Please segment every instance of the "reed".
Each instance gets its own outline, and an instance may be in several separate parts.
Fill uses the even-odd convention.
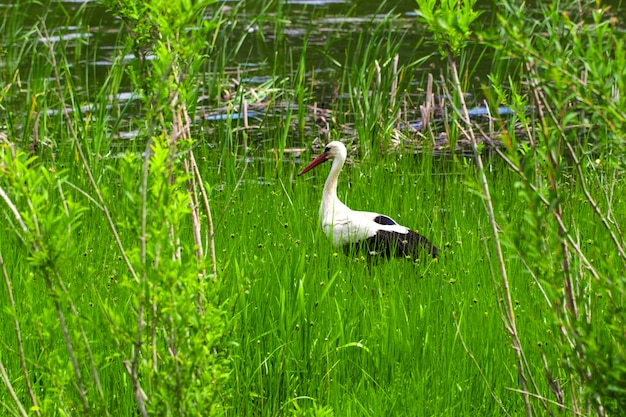
[[[134,15],[135,2],[108,1],[109,10],[98,4],[48,6],[46,13],[66,16],[60,32],[48,19],[33,22],[20,10],[40,7],[27,2],[3,10],[0,112],[0,299],[4,307],[0,313],[0,402],[6,415],[221,415],[238,416],[427,415],[484,416],[564,414],[604,415],[622,413],[623,279],[623,124],[623,35],[609,10],[560,8],[521,9],[507,2],[493,31],[470,25],[454,48],[433,34],[427,49],[413,33],[426,27],[427,13],[413,20],[385,3],[364,20],[348,5],[337,35],[318,39],[312,29],[293,36],[295,4],[288,2],[153,2]],[[323,168],[304,178],[295,175],[311,155],[309,145],[339,139],[353,146],[339,185],[339,198],[353,208],[388,213],[444,249],[439,259],[392,260],[375,264],[332,247],[319,228],[318,208],[326,173]],[[86,28],[98,17],[115,14],[127,24],[116,36]],[[478,123],[468,110],[484,99],[490,120]],[[93,50],[110,44],[106,74],[92,62],[103,58]],[[473,137],[472,154],[454,152]],[[424,114],[432,123],[417,130],[414,122]],[[509,319],[515,317],[515,350]],[[451,59],[440,61],[438,45]],[[451,141],[440,149],[443,131]],[[455,36],[462,27],[446,26]]]
[[[523,226],[512,220],[491,198],[493,186],[485,175],[479,141],[489,137],[479,125],[471,121],[465,99],[465,86],[455,65],[460,51],[458,34],[469,44],[473,41],[470,29],[462,24],[451,31],[436,14],[451,17],[455,14],[443,8],[434,13],[430,8],[434,2],[419,2],[425,11],[422,15],[447,53],[451,77],[449,82],[456,100],[457,128],[472,145],[477,166],[477,176],[492,229],[490,234],[498,271],[493,273],[505,331],[511,338],[519,372],[519,394],[523,397],[526,416],[544,413],[553,414],[558,410],[604,415],[606,410],[619,413],[624,405],[611,389],[605,389],[607,364],[593,366],[597,353],[613,356],[614,348],[597,341],[602,347],[587,349],[589,338],[595,339],[589,314],[605,312],[606,304],[587,303],[587,289],[601,287],[610,294],[622,286],[612,281],[609,285],[601,276],[614,273],[590,260],[597,254],[593,239],[587,239],[588,245],[581,245],[581,236],[597,234],[600,230],[586,229],[589,224],[586,217],[573,214],[571,195],[581,191],[602,231],[605,253],[620,264],[624,258],[620,224],[611,220],[614,207],[608,190],[619,185],[614,173],[615,166],[600,168],[600,161],[609,160],[618,143],[613,141],[624,120],[623,112],[614,115],[611,120],[595,117],[602,128],[589,131],[587,123],[592,114],[613,114],[613,106],[620,100],[614,87],[608,88],[598,67],[591,63],[600,50],[581,47],[599,39],[609,48],[622,42],[623,36],[606,30],[609,24],[603,9],[574,8],[573,4],[540,6],[543,16],[507,2],[506,15],[499,16],[501,33],[483,32],[477,37],[494,51],[494,63],[489,81],[483,85],[492,109],[512,106],[513,118],[495,117],[502,145],[496,152],[517,179],[518,198],[527,203]],[[548,331],[561,335],[551,342],[566,360],[564,364],[554,360],[542,349],[543,372],[534,369],[529,350],[536,347],[526,343],[521,335],[529,329],[517,325],[518,320],[514,300],[519,293],[510,283],[510,260],[521,261],[524,273],[531,277],[542,295],[544,307],[550,318],[545,320]],[[555,28],[561,25],[573,27],[572,20],[581,24],[572,35],[573,39],[587,39],[569,46],[563,43]],[[608,61],[608,74],[617,71],[623,63],[623,54],[618,53]],[[531,41],[529,35],[539,29],[541,35]],[[543,377],[548,382],[549,390],[540,387]],[[563,72],[556,81],[550,77],[556,72]],[[599,190],[602,197],[590,190],[590,186]],[[503,243],[511,248],[512,252],[502,250]],[[563,381],[568,381],[570,388],[566,391]],[[455,12],[466,14],[465,8]],[[612,375],[621,375],[621,368]],[[594,169],[591,161],[597,157]]]

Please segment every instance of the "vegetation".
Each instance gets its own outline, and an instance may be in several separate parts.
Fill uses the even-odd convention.
[[[322,39],[316,19],[332,14],[332,6],[300,7],[286,2],[213,2],[104,0],[101,4],[55,3],[54,7],[25,1],[2,9],[0,124],[0,276],[0,335],[0,405],[5,415],[226,415],[233,416],[454,415],[623,415],[626,408],[624,350],[625,243],[621,227],[626,219],[624,161],[626,55],[622,16],[602,3],[555,2],[530,8],[506,1],[494,16],[479,12],[475,2],[419,0],[409,6],[420,11],[406,16],[384,3],[365,19],[346,4],[346,16]],[[296,179],[300,160],[309,160],[308,147],[333,139],[349,142],[352,160],[342,174],[339,197],[351,207],[384,212],[427,236],[445,250],[439,260],[393,261],[375,265],[332,248],[318,228],[317,210],[325,172]],[[54,28],[45,13],[64,17]],[[102,23],[119,31],[91,30]],[[110,61],[101,69],[102,54]]]

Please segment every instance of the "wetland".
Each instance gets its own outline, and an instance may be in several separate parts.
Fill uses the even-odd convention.
[[[0,230],[0,335],[0,405],[6,415],[452,416],[621,415],[625,409],[624,323],[626,186],[623,178],[626,122],[625,25],[622,2],[354,1],[102,1],[0,2],[0,207],[3,218]],[[319,227],[318,211],[328,163],[300,178],[296,174],[334,139],[346,144],[349,156],[339,181],[338,198],[353,209],[381,212],[425,236],[441,249],[438,259],[393,259],[379,263],[335,249]]]

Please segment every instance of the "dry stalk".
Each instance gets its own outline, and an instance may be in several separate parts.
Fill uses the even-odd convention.
[[[597,280],[601,280],[600,276],[591,263],[586,257],[582,251],[579,244],[575,242],[570,233],[567,233],[566,237],[568,241],[585,267],[592,275]],[[497,148],[495,150],[501,159],[507,163],[512,170],[524,181],[524,175],[516,165],[505,155]],[[545,206],[549,208],[551,205],[549,201],[542,195],[538,191],[537,187],[531,183],[525,182],[525,185],[529,187],[538,197]],[[568,231],[561,218],[555,219],[560,227]]]
[[[194,239],[196,243],[196,259],[200,265],[204,257],[201,232],[201,224],[199,214],[199,205],[197,189],[198,189],[197,180],[195,173],[192,167],[191,157],[188,156],[184,163],[184,171],[189,175],[189,179],[187,182],[187,191],[189,195],[189,205],[191,209],[192,228]],[[202,270],[201,274],[204,278],[206,271]]]
[[[0,187],[0,196],[5,202],[9,208],[9,209],[13,214],[18,223],[19,223],[20,227],[24,233],[28,233],[28,229],[17,208],[13,203],[2,187]],[[26,244],[26,240],[20,235],[21,240]]]
[[[559,406],[559,410],[563,410],[564,406],[564,394],[561,385],[558,380],[553,377],[549,369],[549,366],[544,352],[542,350],[541,354],[542,360],[546,374],[546,379],[548,380],[549,386],[551,390],[555,395]]]
[[[536,383],[532,373],[526,357],[522,350],[520,353],[521,360],[525,368],[529,372],[528,375],[530,382],[535,390],[535,391],[539,392],[539,389]],[[474,132],[470,132],[464,128],[461,124],[457,122],[457,126],[463,135],[467,137],[471,134]],[[553,413],[548,407],[546,402],[542,402],[542,404],[548,413],[548,414],[553,415]],[[507,315],[502,315],[502,311],[500,309],[501,317],[506,324]],[[496,285],[496,294],[502,294],[498,292],[498,288]],[[488,249],[486,245],[486,251]],[[491,270],[491,271],[493,275],[493,270]],[[482,227],[481,232],[482,234]]]
[[[20,327],[16,314],[13,314],[14,327],[16,334],[20,363],[26,386],[32,404],[36,414],[40,415],[36,397],[32,388],[26,363],[26,358],[24,352]],[[12,287],[1,253],[0,254],[0,265],[5,282],[9,299],[10,307],[13,313],[16,313],[15,300],[14,302]]]
[[[0,373],[2,376],[3,381],[9,393],[20,413],[22,417],[28,417],[28,413],[26,411],[24,407],[21,403],[12,385],[2,361],[0,359]]]
[[[484,167],[476,139],[473,132],[472,126],[458,74],[456,63],[450,51],[448,51],[448,59],[461,106],[461,117],[464,123],[467,127],[467,133],[474,153],[482,188],[489,221],[492,231],[494,245],[503,288],[505,304],[506,319],[504,324],[512,339],[514,351],[516,355],[519,380],[523,398],[526,417],[532,416],[532,410],[527,388],[527,382],[524,363],[524,357],[522,344],[519,338],[515,320],[515,316],[506,266],[500,242],[498,228],[496,222],[492,199],[490,195],[489,186],[485,173]]]
[[[183,165],[185,173],[190,176],[187,182],[187,192],[189,196],[189,204],[191,215],[193,235],[196,248],[196,259],[200,264],[204,258],[201,231],[201,227],[198,199],[197,198],[197,186],[193,172],[192,164],[190,155],[191,151],[186,154]],[[172,145],[179,139],[190,139],[190,135],[187,123],[183,124],[183,120],[188,121],[189,119],[184,103],[172,109],[175,121],[174,125]],[[206,275],[205,271],[202,271],[202,276]]]
[[[558,229],[563,255],[564,288],[566,305],[569,311],[573,314],[574,318],[578,318],[579,313],[578,311],[570,266],[570,252],[568,247],[567,230],[561,226],[563,214],[562,210],[562,206],[557,200],[552,211],[553,215],[559,225]],[[543,136],[547,142],[550,134],[547,133],[546,117],[544,112],[544,105],[549,104],[542,90],[535,82],[531,81],[530,89],[537,105],[536,107],[539,114],[539,119],[540,125],[543,130]],[[555,158],[554,154],[550,149],[550,145],[546,142],[548,160],[550,165],[554,171],[558,168],[558,162]],[[548,171],[549,188],[554,192],[558,192],[556,181],[553,175],[553,171]],[[556,127],[560,126],[556,118],[549,105],[545,107],[545,109]],[[536,69],[527,65],[529,71],[536,75],[531,79],[537,79]],[[562,143],[567,143],[564,132],[559,128]],[[560,143],[558,151],[560,153]]]
[[[212,271],[213,279],[215,280],[217,276],[217,265],[215,247],[215,241],[214,237],[215,235],[212,218],[211,209],[209,202],[208,195],[204,186],[202,178],[197,165],[193,151],[191,151],[190,154],[191,167],[196,178],[205,209],[208,224],[209,234],[210,255],[212,264]]]
[[[141,279],[140,283],[145,286],[149,284],[146,273],[147,243],[147,200],[149,171],[153,140],[150,134],[146,143],[142,171],[142,176],[140,192],[141,196],[140,223],[140,262],[143,266],[141,270]],[[124,364],[131,379],[136,402],[140,413],[142,417],[148,416],[144,401],[146,397],[139,383],[138,371],[138,360],[143,344],[142,337],[144,321],[143,314],[143,295],[139,300],[137,323],[137,339],[133,342],[134,347],[133,356],[131,362],[124,361]],[[156,339],[156,319],[155,321],[157,305],[154,302],[152,306],[154,313],[152,323],[152,342],[151,346],[154,370],[156,373],[156,361],[154,360],[157,356]],[[146,290],[142,288],[142,293]]]
[[[135,281],[139,284],[139,279],[127,255],[107,206],[96,182],[84,153],[73,124],[70,119],[63,93],[63,88],[61,84],[61,78],[57,62],[55,56],[52,42],[47,41],[46,44],[49,52],[49,56],[54,72],[58,97],[61,103],[63,116],[66,122],[66,126],[69,130],[81,162],[86,173],[89,181],[100,203],[100,207],[106,217],[108,225],[114,237],[116,244],[129,272]],[[37,27],[37,31],[41,38],[46,39],[50,39],[44,22],[42,20],[43,36]],[[66,82],[70,83],[71,77],[67,77]]]
[[[242,97],[242,115],[243,119],[244,129],[247,132],[250,126],[249,127],[248,112],[248,103],[245,97]],[[244,143],[244,147],[247,148],[247,134],[245,134],[244,137],[245,142]]]
[[[76,356],[75,357],[73,345],[71,340],[59,299],[59,296],[55,290],[52,280],[48,273],[44,271],[43,276],[44,280],[52,297],[57,315],[70,361],[72,365],[79,395],[85,415],[89,415],[89,406],[87,400],[87,393],[83,385],[82,377]]]
[[[434,79],[433,78],[432,73],[428,73],[428,78],[425,98],[424,100],[424,104],[420,106],[421,119],[422,121],[421,131],[425,133],[426,127],[430,125],[431,118],[433,117],[434,107],[433,84]],[[434,145],[434,137],[431,136],[433,141],[433,147]]]
[[[398,80],[399,76],[398,75],[398,68],[399,56],[400,55],[396,54],[393,59],[392,64],[392,72],[393,78],[391,86],[390,97],[390,103],[389,108],[393,109],[395,106],[397,98]],[[401,120],[401,111],[399,108],[396,120],[396,127],[399,127]]]
[[[565,142],[576,167],[576,171],[578,175],[580,185],[584,195],[596,214],[602,222],[614,243],[622,260],[626,262],[626,254],[621,244],[610,225],[607,217],[603,214],[598,205],[591,195],[586,185],[584,174],[582,170],[580,161],[577,156],[570,142]]]
[[[620,239],[621,244],[625,245],[623,234],[620,225],[616,222],[614,218],[612,209],[613,205],[615,191],[615,187],[617,183],[617,171],[613,169],[613,174],[610,191],[603,189],[607,203],[607,219],[615,228]]]
[[[217,276],[217,272],[213,225],[209,200],[193,151],[191,149],[187,154],[187,158],[184,165],[186,173],[191,175],[191,179],[188,183],[188,192],[190,195],[190,204],[192,215],[193,232],[195,243],[197,247],[196,257],[200,262],[204,257],[201,231],[200,212],[200,206],[197,195],[200,194],[205,208],[205,213],[207,217],[209,233],[209,243],[213,280]],[[191,139],[191,134],[190,129],[191,121],[185,103],[181,101],[180,105],[172,108],[176,122],[174,126],[177,126],[176,139],[179,135],[186,139]],[[244,97],[243,102],[243,109],[244,127],[248,130],[248,109],[247,102]],[[178,92],[175,93],[176,99],[172,101],[178,103]],[[176,72],[175,77],[177,84],[180,80]],[[206,271],[202,271],[202,276],[206,278]]]
[[[582,417],[587,415],[574,408],[562,407],[561,406],[558,401],[551,400],[540,395],[530,392],[524,392],[521,390],[510,388],[506,388],[507,390],[527,395],[557,406],[563,410],[571,413],[576,416],[580,416]]]
[[[145,400],[147,400],[147,396],[141,387],[139,381],[138,372],[139,358],[142,345],[142,339],[141,341],[143,326],[143,301],[139,300],[138,315],[137,339],[134,343],[134,351],[132,360],[130,364],[126,361],[124,361],[124,365],[131,379],[136,400],[139,411],[142,417],[149,417],[145,406]]]

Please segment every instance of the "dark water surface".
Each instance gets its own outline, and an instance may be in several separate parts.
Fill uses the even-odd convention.
[[[338,68],[346,59],[346,54],[354,53],[355,42],[364,31],[368,31],[388,14],[394,15],[393,24],[388,27],[390,41],[401,42],[399,53],[399,65],[405,65],[436,52],[425,37],[424,29],[416,23],[416,1],[408,0],[391,2],[336,0],[292,0],[272,3],[268,9],[259,15],[259,2],[251,2],[241,10],[237,1],[218,2],[215,7],[237,8],[237,13],[232,15],[232,35],[233,41],[225,48],[232,48],[236,40],[245,39],[240,47],[228,59],[224,85],[219,87],[223,95],[236,88],[230,85],[231,81],[251,89],[264,89],[278,78],[287,79],[295,77],[299,55],[306,45],[306,78],[312,81],[307,104],[322,107],[332,107],[332,102],[340,89],[342,73]],[[2,46],[4,50],[28,49],[17,42],[39,42],[41,47],[62,44],[70,61],[76,91],[84,92],[80,107],[89,110],[90,96],[99,91],[114,61],[118,59],[124,43],[121,22],[97,2],[76,0],[46,2],[39,4],[3,0],[0,4],[0,15],[4,16]],[[213,100],[208,100],[199,107],[205,124],[241,118],[241,114],[228,112]],[[412,67],[413,74],[423,72],[424,76],[414,76],[415,90],[424,91],[425,72],[431,72],[437,80],[440,61],[436,56],[421,66]],[[38,77],[51,77],[52,75],[34,74],[26,51],[24,56],[19,56],[21,81],[27,83]],[[494,24],[495,3],[491,1],[478,1],[477,9],[484,11],[480,22],[485,25]],[[134,98],[134,92],[125,79],[115,101],[121,106]],[[0,72],[15,68],[13,54],[0,54]],[[135,137],[136,132],[128,121],[115,134],[122,140]],[[4,101],[3,105],[16,116],[11,123],[19,123],[19,114],[24,112],[24,108],[11,108],[11,101]],[[490,68],[484,66],[477,69],[477,89]],[[247,117],[262,117],[263,107],[252,108]],[[621,0],[602,3],[612,4],[613,14],[620,10]],[[36,24],[38,29],[29,36],[21,38],[18,34],[28,34]],[[0,133],[4,130],[5,118],[0,114]],[[420,120],[408,120],[409,125],[419,125]],[[52,108],[44,110],[53,113],[60,110]],[[131,105],[128,117],[134,116]],[[21,19],[11,19],[6,16],[17,16]],[[216,93],[206,91],[207,96]]]

